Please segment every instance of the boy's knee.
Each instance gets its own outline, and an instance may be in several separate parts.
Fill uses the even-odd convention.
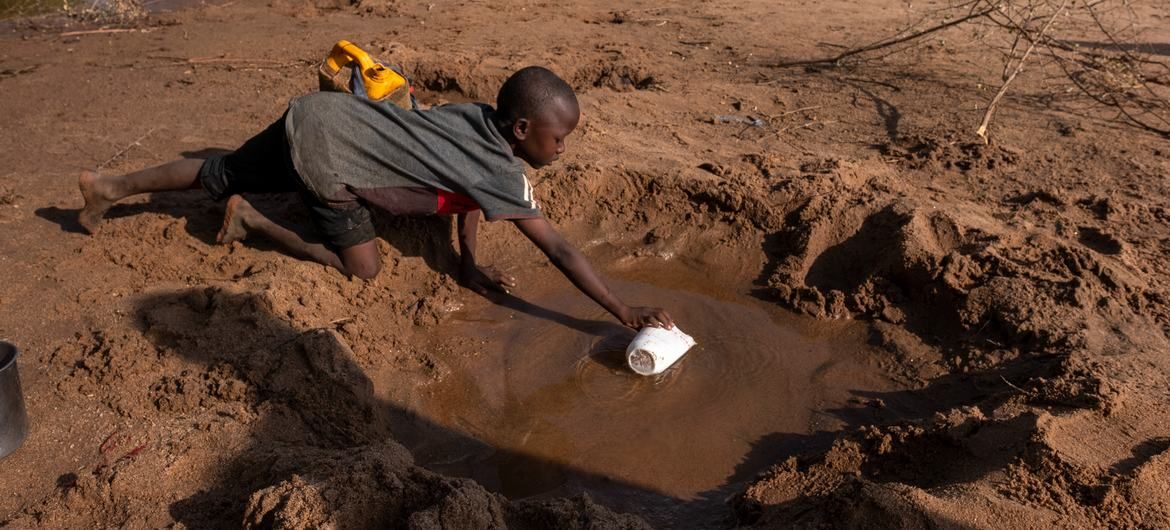
[[[339,256],[347,274],[363,279],[371,279],[378,275],[381,268],[381,255],[375,242],[371,240],[341,249]]]
[[[372,279],[378,275],[381,268],[381,264],[380,260],[355,260],[358,262],[351,264],[347,263],[346,267],[349,273],[353,276],[366,280]]]

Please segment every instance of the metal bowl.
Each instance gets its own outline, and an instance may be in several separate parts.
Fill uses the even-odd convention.
[[[0,340],[0,459],[17,450],[26,438],[28,430],[28,418],[21,389],[16,359],[19,355],[19,351],[14,345]]]

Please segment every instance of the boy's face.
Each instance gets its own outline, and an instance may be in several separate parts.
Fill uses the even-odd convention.
[[[532,119],[525,118],[517,119],[513,126],[513,135],[516,141],[512,148],[513,154],[526,162],[533,168],[540,168],[556,161],[565,149],[565,139],[577,126],[579,119],[579,110],[575,102],[559,100],[547,108],[543,113]]]

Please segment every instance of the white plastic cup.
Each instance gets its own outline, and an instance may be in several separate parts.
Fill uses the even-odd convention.
[[[655,375],[661,373],[678,361],[688,350],[696,344],[695,340],[676,326],[670,329],[655,327],[647,327],[640,330],[626,349],[627,364],[635,372],[641,375]]]

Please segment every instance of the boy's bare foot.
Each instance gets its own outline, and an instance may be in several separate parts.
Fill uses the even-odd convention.
[[[99,175],[95,172],[86,170],[79,177],[78,183],[85,204],[79,213],[78,221],[85,231],[91,234],[95,233],[105,213],[116,201],[108,198],[108,185],[104,185]]]
[[[223,223],[217,237],[217,241],[222,244],[226,244],[243,239],[247,233],[247,228],[245,224],[246,219],[256,212],[249,203],[240,195],[233,195],[228,199]]]

